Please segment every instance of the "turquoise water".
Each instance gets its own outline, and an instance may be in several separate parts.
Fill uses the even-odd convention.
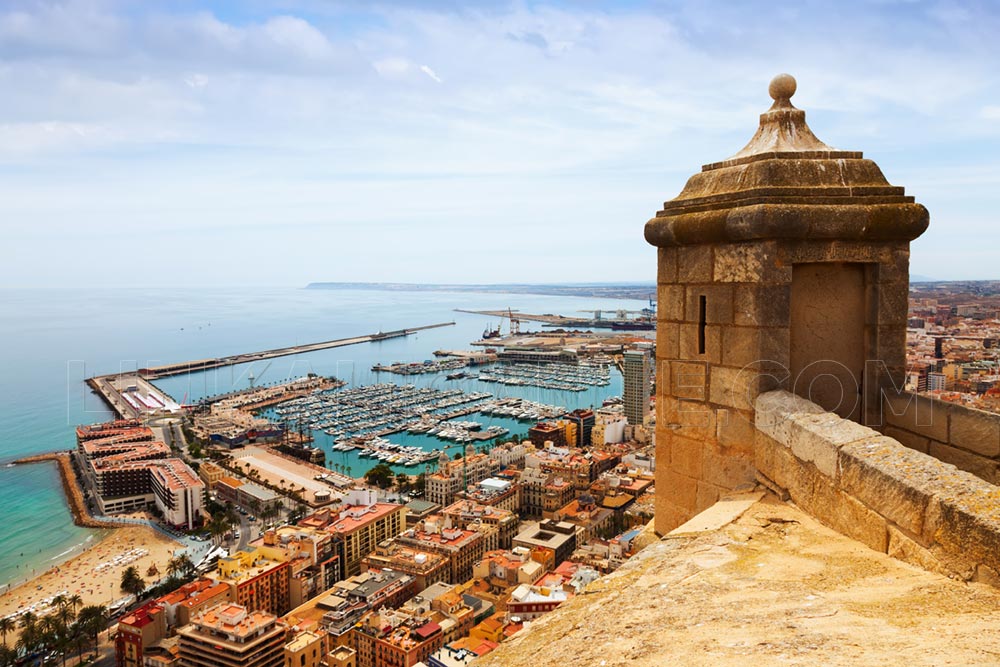
[[[468,343],[479,338],[485,326],[498,324],[494,318],[453,312],[454,308],[504,309],[509,306],[527,312],[571,312],[583,309],[639,308],[645,303],[616,300],[522,295],[249,288],[237,289],[0,290],[0,514],[5,536],[0,541],[0,585],[53,565],[93,537],[94,531],[73,526],[53,464],[6,467],[6,463],[21,456],[74,447],[73,426],[110,418],[109,412],[81,381],[88,376],[156,364],[218,356],[454,320],[457,325],[426,331],[409,337],[310,353],[160,380],[156,383],[178,400],[192,400],[248,385],[251,371],[257,383],[276,382],[310,372],[336,376],[355,384],[389,381],[487,391],[499,395],[513,395],[570,408],[600,403],[606,395],[621,394],[621,379],[615,372],[611,386],[577,393],[480,383],[474,380],[444,381],[444,374],[406,377],[371,373],[372,364],[429,359],[435,349],[468,349]],[[330,453],[327,462],[349,465],[357,475],[373,463],[352,453]],[[436,449],[444,444],[433,437],[399,434],[391,439]],[[526,432],[527,425],[498,418],[481,418],[485,423],[499,423],[515,432]],[[322,433],[318,444],[329,448],[329,439]]]

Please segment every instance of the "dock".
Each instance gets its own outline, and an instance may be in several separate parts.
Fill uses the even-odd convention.
[[[599,316],[590,318],[570,317],[552,314],[533,314],[507,310],[475,310],[455,309],[455,312],[490,316],[500,318],[509,318],[513,316],[514,320],[538,322],[547,327],[572,328],[607,328],[624,331],[633,330],[655,330],[655,321],[649,313],[637,318],[627,318],[628,314],[642,313],[640,311],[610,310],[605,312],[615,315],[611,317],[603,317]],[[605,311],[583,311],[597,314]]]
[[[182,362],[139,369],[138,374],[148,380],[228,366],[285,356],[300,354],[339,347],[403,337],[426,330],[455,325],[454,321],[384,332],[381,331],[366,335],[273,349],[259,352],[241,354],[209,359]]]
[[[245,363],[339,347],[403,337],[425,330],[455,325],[454,321],[366,335],[273,349],[253,353],[249,353],[142,368],[136,371],[111,374],[88,378],[86,382],[120,418],[133,419],[156,413],[174,412],[182,407],[172,398],[152,384],[151,380]]]

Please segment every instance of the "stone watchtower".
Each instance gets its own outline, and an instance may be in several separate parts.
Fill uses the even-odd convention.
[[[881,391],[902,387],[905,373],[905,340],[908,303],[909,242],[921,234],[928,225],[928,211],[886,180],[878,166],[859,152],[837,150],[821,142],[806,125],[805,113],[790,104],[797,82],[784,73],[770,83],[771,108],[760,116],[760,127],[747,145],[729,159],[707,165],[689,179],[682,192],[645,224],[645,239],[658,248],[657,408],[657,532],[665,533],[716,501],[721,492],[753,483],[753,403],[759,393],[781,388],[799,394],[842,417],[879,427]]]

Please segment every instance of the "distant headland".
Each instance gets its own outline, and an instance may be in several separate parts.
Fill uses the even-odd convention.
[[[490,284],[460,284],[364,282],[317,282],[308,284],[305,289],[360,289],[394,291],[437,291],[460,292],[481,292],[511,294],[528,294],[562,296],[612,298],[646,300],[655,296],[656,286],[655,281],[651,280],[647,282],[603,282],[581,283],[512,283]]]

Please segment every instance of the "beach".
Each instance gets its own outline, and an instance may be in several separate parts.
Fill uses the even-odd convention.
[[[129,566],[136,566],[148,585],[166,574],[166,567],[175,550],[183,548],[182,544],[168,538],[148,526],[114,528],[82,553],[48,570],[34,578],[0,595],[0,616],[17,615],[28,609],[40,617],[51,610],[45,602],[57,595],[79,595],[83,605],[108,605],[126,596],[119,589],[122,572]],[[147,571],[154,563],[160,574],[148,576]]]

